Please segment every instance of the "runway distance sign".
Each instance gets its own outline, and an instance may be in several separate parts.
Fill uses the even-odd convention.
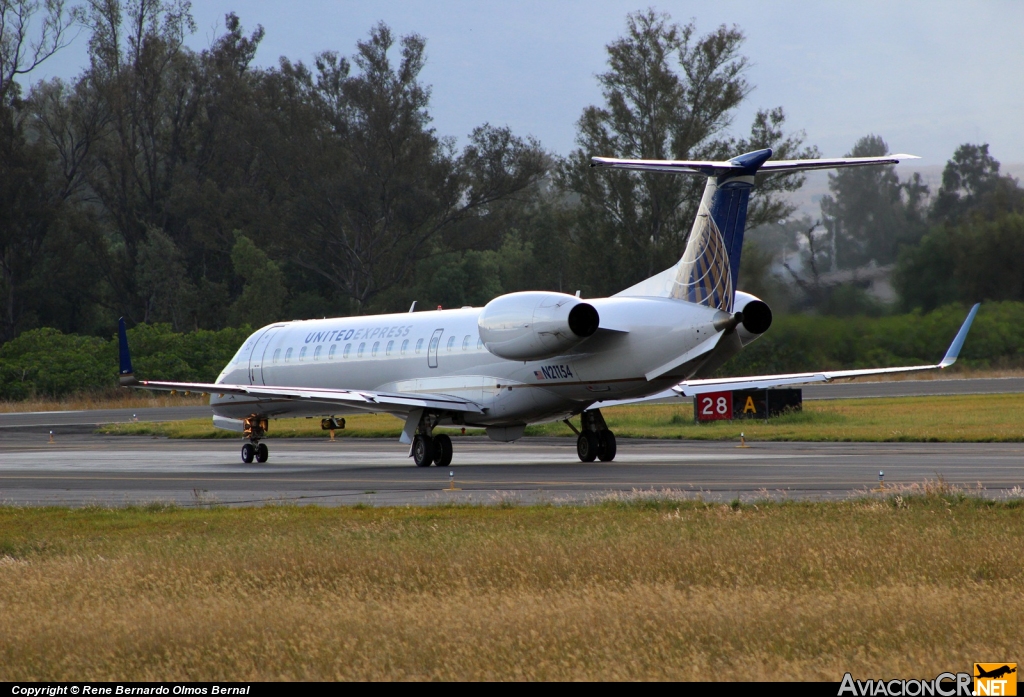
[[[695,421],[700,422],[740,419],[764,419],[802,408],[802,390],[789,388],[762,390],[739,390],[707,393],[696,396],[694,400]]]

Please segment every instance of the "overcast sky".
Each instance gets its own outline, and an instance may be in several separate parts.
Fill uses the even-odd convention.
[[[791,128],[806,130],[807,140],[827,156],[845,155],[857,138],[868,133],[882,134],[893,151],[921,155],[923,165],[942,165],[960,142],[989,142],[994,156],[1005,164],[1024,162],[1024,49],[1024,2],[1005,0],[982,2],[926,2],[858,0],[854,2],[756,2],[744,0],[650,2],[681,24],[693,18],[702,34],[723,23],[738,25],[747,36],[743,51],[752,63],[747,78],[756,87],[734,122],[736,132],[745,132],[757,107],[784,106]],[[435,1],[259,0],[195,0],[192,9],[199,29],[189,42],[194,49],[205,48],[223,29],[223,14],[235,10],[249,33],[258,23],[267,30],[255,62],[264,66],[276,65],[279,55],[308,62],[314,53],[330,48],[349,56],[374,23],[382,19],[399,34],[416,32],[427,38],[428,63],[421,78],[433,87],[431,110],[438,133],[462,137],[485,121],[537,137],[547,149],[564,155],[574,147],[575,123],[584,107],[601,101],[595,75],[606,70],[605,45],[624,33],[626,14],[649,4],[614,0]],[[85,34],[31,76],[32,80],[51,76],[74,77],[85,64]]]

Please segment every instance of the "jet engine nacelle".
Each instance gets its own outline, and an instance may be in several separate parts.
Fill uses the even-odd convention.
[[[599,326],[599,314],[593,306],[571,295],[552,292],[517,292],[497,297],[485,306],[478,319],[479,335],[488,351],[499,357],[512,360],[539,360],[561,354],[595,333]]]
[[[742,319],[736,329],[743,345],[747,345],[769,329],[772,322],[772,313],[768,305],[754,295],[737,290],[734,301],[734,312],[742,314]]]

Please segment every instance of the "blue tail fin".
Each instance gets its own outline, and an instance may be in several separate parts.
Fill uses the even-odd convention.
[[[121,317],[118,324],[119,367],[119,383],[123,386],[131,385],[137,382],[134,374],[127,340],[125,319]]]
[[[725,163],[691,163],[699,165],[686,172],[707,175],[707,184],[682,259],[672,268],[617,295],[650,295],[676,298],[731,312],[737,284],[748,203],[755,176],[761,165],[771,157],[772,150],[766,149],[744,154]],[[679,171],[658,169],[657,171]]]

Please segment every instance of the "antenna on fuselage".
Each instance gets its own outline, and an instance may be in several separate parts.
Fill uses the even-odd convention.
[[[411,305],[408,312],[412,314],[415,310],[417,303],[418,302],[414,300]]]

